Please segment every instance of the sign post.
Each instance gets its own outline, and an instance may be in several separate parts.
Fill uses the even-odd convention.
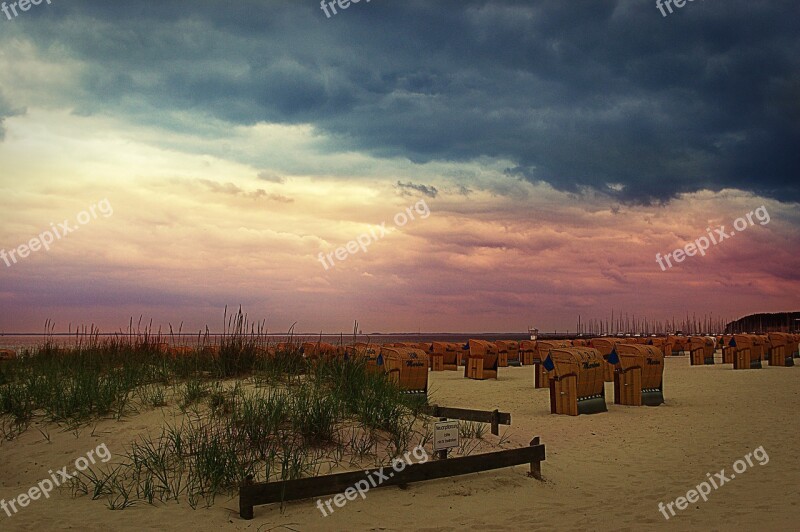
[[[450,448],[458,447],[460,443],[459,439],[460,435],[459,428],[459,422],[456,420],[447,420],[447,418],[440,418],[440,421],[436,422],[434,428],[434,449],[439,459],[446,459]]]

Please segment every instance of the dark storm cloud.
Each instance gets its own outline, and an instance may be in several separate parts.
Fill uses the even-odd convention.
[[[438,190],[436,187],[422,184],[416,184],[411,182],[403,183],[398,180],[396,187],[402,195],[407,195],[415,193],[420,193],[431,198],[436,198],[438,194]]]
[[[664,200],[682,192],[735,187],[784,200],[800,200],[797,174],[800,164],[800,49],[797,28],[800,6],[795,0],[691,2],[665,19],[652,1],[385,1],[359,2],[327,20],[315,0],[262,2],[75,2],[54,5],[19,23],[45,54],[64,50],[86,64],[77,113],[112,112],[185,130],[185,122],[171,124],[170,111],[192,111],[238,124],[259,122],[310,123],[329,134],[328,150],[364,150],[378,156],[404,156],[418,163],[434,160],[467,161],[484,155],[513,161],[507,173],[521,179],[547,182],[559,189],[578,192],[590,187],[630,201]]]

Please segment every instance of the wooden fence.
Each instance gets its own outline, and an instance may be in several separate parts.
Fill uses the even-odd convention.
[[[382,482],[374,487],[386,487],[467,474],[530,463],[529,475],[541,481],[541,461],[545,460],[545,447],[536,436],[528,447],[442,460],[436,460],[408,465],[399,471],[389,466],[382,468],[389,471]],[[244,519],[254,519],[254,506],[293,500],[305,499],[341,493],[380,469],[372,469],[341,473],[330,475],[292,480],[263,483],[254,483],[249,478],[241,485],[239,494],[240,502],[240,516]]]
[[[486,411],[456,408],[444,407],[436,405],[429,405],[426,410],[425,413],[433,417],[443,417],[468,421],[486,423],[491,423],[491,433],[499,436],[499,425],[511,425],[511,414],[500,412],[496,409],[493,411]]]

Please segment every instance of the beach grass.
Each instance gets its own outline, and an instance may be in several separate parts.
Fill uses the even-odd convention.
[[[108,418],[116,419],[157,408],[178,410],[179,420],[131,443],[115,464],[88,470],[72,481],[73,492],[105,499],[110,509],[122,509],[135,504],[185,500],[192,506],[212,504],[217,494],[230,492],[247,478],[262,481],[293,479],[328,472],[343,464],[375,463],[402,454],[420,433],[422,399],[406,395],[382,372],[370,371],[365,360],[354,358],[305,359],[291,336],[279,345],[271,345],[261,327],[253,327],[241,312],[228,319],[225,333],[212,344],[210,334],[199,335],[191,347],[175,345],[174,337],[135,331],[105,339],[96,334],[84,335],[68,348],[47,339],[42,346],[0,365],[0,428],[3,438],[11,440],[26,430],[35,419],[75,427]]]

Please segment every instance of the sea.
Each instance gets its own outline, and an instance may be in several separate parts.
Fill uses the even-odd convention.
[[[358,334],[354,341],[377,344],[382,344],[398,342],[430,342],[437,341],[466,343],[470,338],[490,341],[501,340],[530,340],[530,333],[376,333],[374,334]],[[62,347],[69,347],[89,341],[90,335],[78,335],[74,334],[0,334],[0,349],[11,349],[21,353],[26,350],[34,351],[48,341]],[[320,341],[335,344],[352,344],[355,337],[351,334],[295,334],[291,340],[298,342],[315,342]],[[195,346],[199,343],[197,334],[162,335],[161,341],[177,346]],[[285,342],[290,338],[285,334],[264,335],[270,343]],[[118,337],[122,338],[130,336],[128,334],[98,334],[99,339]],[[218,343],[223,335],[211,334],[205,343]],[[551,335],[540,334],[540,338]]]

